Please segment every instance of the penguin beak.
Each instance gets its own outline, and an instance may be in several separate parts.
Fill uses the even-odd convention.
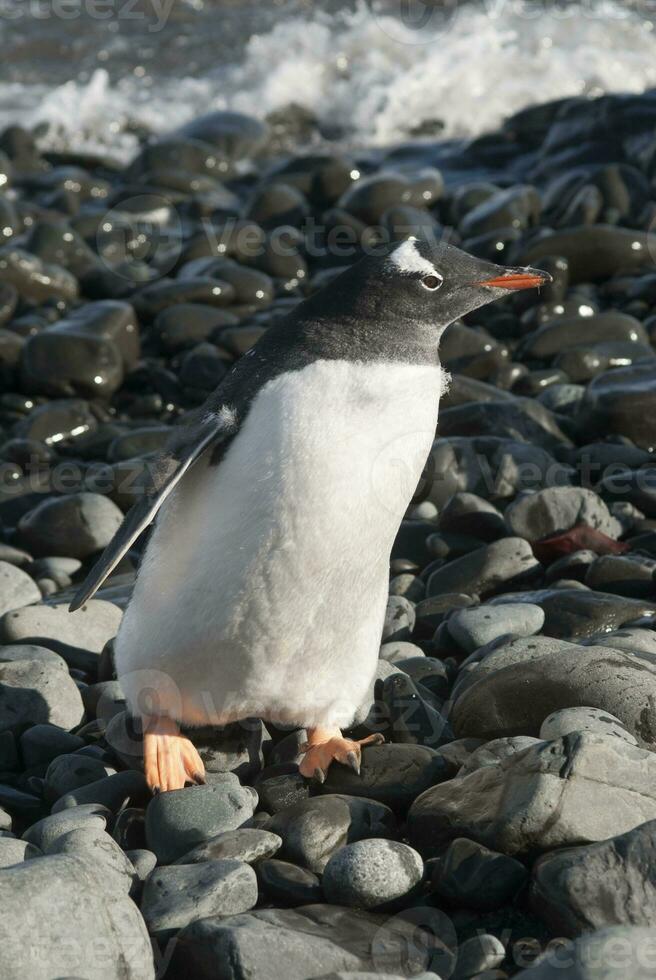
[[[506,269],[502,274],[495,277],[474,283],[474,285],[507,290],[519,290],[539,287],[552,281],[551,275],[540,270],[530,268]]]

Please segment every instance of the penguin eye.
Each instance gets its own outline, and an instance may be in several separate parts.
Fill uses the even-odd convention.
[[[436,275],[429,275],[424,277],[421,281],[422,285],[427,289],[433,291],[439,288],[442,284],[443,280],[440,276]]]

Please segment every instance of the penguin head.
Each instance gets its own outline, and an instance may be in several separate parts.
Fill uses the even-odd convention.
[[[518,290],[538,287],[552,281],[548,273],[532,268],[506,268],[478,258],[448,244],[410,238],[390,247],[385,256],[378,257],[379,269],[371,267],[367,270],[367,278],[379,272],[379,301],[383,296],[388,310],[403,318],[432,323],[435,328],[444,328],[460,317],[504,295]]]

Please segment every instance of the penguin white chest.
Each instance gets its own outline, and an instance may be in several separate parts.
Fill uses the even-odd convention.
[[[180,718],[191,723],[222,723],[252,714],[302,724],[349,724],[374,672],[387,593],[389,553],[398,527],[416,486],[434,437],[443,376],[439,366],[318,361],[302,369],[280,375],[259,391],[244,422],[218,467],[203,460],[187,475],[160,513],[117,644],[120,670],[163,668],[180,691]]]

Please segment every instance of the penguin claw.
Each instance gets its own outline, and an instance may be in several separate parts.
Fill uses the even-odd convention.
[[[308,744],[302,748],[303,756],[299,765],[299,770],[302,776],[315,779],[322,784],[325,780],[327,772],[332,762],[336,761],[354,771],[357,775],[361,775],[361,767],[362,759],[361,750],[362,746],[384,742],[384,738],[381,733],[375,733],[361,740],[353,740],[344,737],[338,729],[311,729]]]

